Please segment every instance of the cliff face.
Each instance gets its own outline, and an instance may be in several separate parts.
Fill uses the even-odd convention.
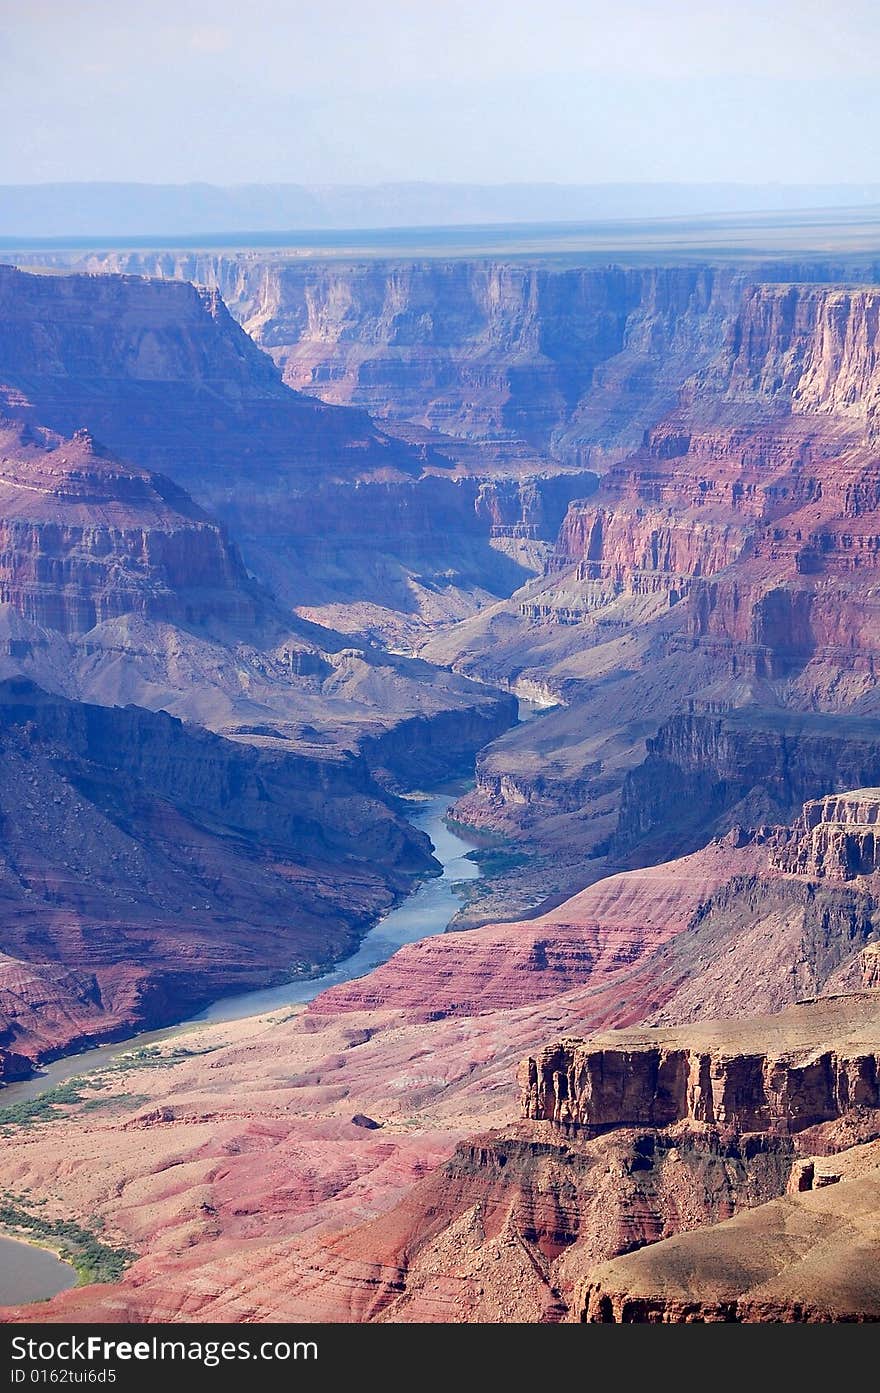
[[[880,788],[864,788],[811,801],[805,805],[800,824],[775,854],[772,862],[790,873],[847,881],[864,876],[873,876],[880,868],[880,841],[877,830],[880,823]]]
[[[258,322],[260,341],[278,358],[288,382],[330,400],[362,404],[372,411],[419,421],[455,434],[483,436],[503,433],[545,450],[557,448],[580,464],[589,462],[589,439],[570,442],[564,437],[584,397],[590,396],[597,373],[612,363],[624,377],[610,392],[597,391],[596,417],[633,414],[624,427],[634,441],[645,422],[675,391],[676,358],[686,350],[710,351],[732,291],[729,281],[705,271],[545,271],[519,266],[460,262],[337,268],[288,266],[277,272],[270,290],[246,322]],[[638,406],[620,401],[629,386],[618,362],[650,344],[654,380],[643,381]]]
[[[829,414],[853,421],[873,431],[880,401],[880,364],[877,347],[880,340],[880,291],[872,287],[846,289],[794,286],[752,286],[746,291],[718,371],[729,374],[726,399],[752,402],[756,399],[776,403],[799,414]]]
[[[85,1039],[160,1021],[234,987],[268,982],[304,963],[325,962],[346,949],[369,920],[433,865],[427,840],[384,805],[362,759],[331,762],[237,744],[136,707],[108,708],[70,702],[20,681],[0,684],[3,777],[0,800],[4,842],[0,878],[5,948],[3,1046],[16,1054],[39,1058]],[[16,997],[12,967],[25,985]]]
[[[10,423],[0,429],[0,603],[11,605],[26,621],[73,636],[127,613],[201,627],[211,622],[243,631],[258,625],[266,603],[251,584],[237,551],[229,545],[222,529],[169,480],[115,461],[82,429],[68,442],[46,431]]]
[[[453,448],[430,431],[393,439],[362,411],[326,405],[285,386],[271,360],[233,320],[216,289],[202,291],[180,281],[93,275],[35,276],[0,266],[0,410],[68,436],[85,426],[115,455],[173,479],[228,528],[251,570],[313,619],[410,647],[429,625],[454,621],[509,593],[540,568],[570,499],[589,493],[595,480],[581,472],[566,480],[536,477],[542,465],[533,452],[513,450],[503,479],[474,481],[492,462]]]
[[[465,809],[470,820],[539,840],[552,821],[557,839],[608,849],[609,816],[629,769],[642,760],[644,738],[692,744],[686,777],[652,745],[648,761],[628,785],[620,815],[623,840],[610,842],[613,855],[632,848],[632,836],[658,835],[651,856],[695,846],[738,799],[747,799],[743,821],[786,819],[800,802],[834,788],[876,782],[864,728],[840,782],[824,758],[820,733],[800,729],[802,768],[798,773],[783,731],[769,733],[761,708],[873,717],[878,704],[876,607],[878,492],[873,399],[878,385],[876,291],[791,285],[753,287],[728,325],[720,352],[685,384],[675,410],[649,430],[641,447],[606,473],[590,499],[572,502],[544,577],[527,584],[509,603],[428,644],[424,652],[491,682],[539,683],[571,712],[545,719],[539,759],[528,732],[483,754],[481,787]],[[739,733],[722,756],[704,713],[719,715],[735,707]],[[843,751],[833,721],[828,723],[834,748]],[[675,840],[690,819],[694,831]]]
[[[723,834],[738,823],[748,826],[789,821],[804,802],[829,789],[849,790],[871,783],[880,776],[880,731],[871,719],[841,715],[820,716],[748,706],[720,714],[700,710],[673,717],[647,742],[648,756],[624,781],[614,848],[644,856],[687,850],[705,839],[707,833]]]
[[[730,1056],[726,1053],[660,1044],[632,1050],[621,1044],[607,1047],[564,1041],[525,1063],[522,1074],[524,1117],[598,1131],[611,1126],[668,1126],[678,1122],[705,1123],[744,1132],[769,1132],[781,1135],[837,1119],[851,1107],[876,1108],[880,1100],[877,1077],[880,1051],[843,1056],[834,1050],[811,1054],[809,1060],[797,1062],[764,1054]]]
[[[419,423],[459,437],[490,440],[497,452],[503,440],[521,439],[541,453],[573,464],[605,464],[637,446],[644,432],[673,406],[681,383],[721,349],[743,293],[756,280],[825,282],[846,275],[846,268],[827,262],[749,267],[549,268],[491,260],[330,262],[292,260],[254,253],[235,257],[136,253],[90,258],[94,269],[131,270],[186,279],[218,288],[239,321],[282,367],[286,382],[325,401],[363,407],[395,428],[398,422]]]

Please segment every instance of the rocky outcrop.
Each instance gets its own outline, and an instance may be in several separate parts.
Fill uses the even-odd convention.
[[[880,988],[880,944],[869,944],[862,952],[860,956],[860,965],[862,973],[862,979],[864,987],[869,989]]]
[[[47,431],[10,422],[0,426],[0,604],[10,605],[27,621],[74,637],[128,612],[198,628],[211,624],[242,632],[254,629],[266,617],[267,601],[249,579],[245,567],[221,529],[173,481],[112,459],[84,428],[66,441]]]
[[[452,622],[507,595],[540,569],[570,499],[590,493],[595,478],[577,470],[568,478],[549,477],[534,452],[514,449],[497,477],[498,462],[450,449],[435,432],[411,430],[393,438],[359,410],[329,406],[285,387],[270,359],[232,319],[216,289],[202,291],[184,282],[129,276],[78,275],[38,277],[0,266],[0,410],[68,436],[84,426],[116,456],[171,478],[230,530],[249,567],[284,600],[320,622],[409,648],[432,625]]]
[[[816,1166],[811,1160],[797,1166],[799,1180],[807,1173],[815,1183],[799,1185],[787,1194],[721,1223],[678,1236],[598,1265],[582,1288],[574,1304],[575,1318],[594,1323],[784,1323],[875,1322],[880,1318],[880,1289],[875,1278],[878,1252],[876,1220],[880,1191],[880,1146],[875,1142],[853,1147]]]
[[[624,1043],[603,1048],[595,1044],[564,1041],[525,1063],[522,1076],[524,1116],[597,1132],[613,1126],[667,1126],[677,1123],[705,1123],[742,1132],[767,1132],[783,1135],[838,1118],[851,1107],[877,1108],[880,1050],[850,1056],[828,1051],[797,1061],[765,1054],[730,1056],[708,1050],[661,1045],[627,1049]]]
[[[117,253],[89,260],[93,267],[178,277],[216,287],[249,333],[277,360],[289,384],[331,403],[362,406],[396,430],[399,423],[421,423],[458,437],[482,439],[503,455],[505,441],[525,440],[534,449],[570,463],[604,465],[636,448],[644,432],[674,405],[681,384],[722,349],[743,296],[756,280],[827,282],[855,270],[826,261],[749,266],[549,267],[493,259],[326,261],[253,253],[237,256]]]
[[[785,821],[811,796],[878,781],[870,756],[878,661],[876,613],[878,494],[873,415],[862,408],[877,387],[876,291],[773,285],[752,289],[711,366],[693,374],[672,413],[649,429],[640,447],[604,475],[598,492],[571,505],[545,576],[529,583],[506,603],[428,644],[424,651],[488,682],[540,682],[571,710],[483,754],[480,791],[467,802],[468,819],[514,836],[542,839],[542,827],[604,853],[654,859],[692,848],[726,824]],[[694,749],[666,761],[657,749],[626,784],[645,736],[661,745],[694,742]],[[848,756],[832,717],[852,712],[866,719]],[[727,743],[727,710],[752,705],[763,710],[731,712],[738,769],[714,746]],[[792,712],[810,713],[799,730],[804,764],[798,765],[786,726]],[[829,741],[848,767],[841,777],[825,757],[820,734],[827,716]],[[624,786],[617,837],[609,827]]]
[[[806,802],[800,824],[772,857],[772,863],[791,873],[847,881],[863,876],[873,876],[880,868],[880,787],[858,789]]]
[[[880,780],[880,728],[874,720],[839,714],[817,715],[747,706],[720,713],[698,709],[669,719],[647,743],[648,757],[625,778],[614,849],[646,856],[688,850],[711,834],[723,834],[736,824],[749,826],[790,821],[805,803],[830,789],[847,790]],[[810,835],[834,800],[820,799],[809,805],[807,830]],[[824,852],[818,844],[824,833],[817,832],[816,853],[810,865],[816,874],[843,874],[824,867]],[[794,870],[795,851],[777,863]],[[808,856],[801,852],[801,868],[808,870]]]

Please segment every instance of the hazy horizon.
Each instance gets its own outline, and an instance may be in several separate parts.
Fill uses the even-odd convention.
[[[58,183],[0,186],[0,240],[7,245],[63,239],[151,239],[234,238],[295,241],[316,234],[374,233],[410,229],[426,235],[441,230],[543,228],[556,240],[579,228],[589,242],[612,234],[615,228],[625,240],[653,226],[655,238],[680,235],[691,244],[701,227],[727,229],[731,235],[750,222],[757,236],[762,228],[805,230],[812,224],[838,223],[850,241],[856,226],[869,218],[876,230],[880,185],[688,184],[472,184],[416,182],[366,185],[240,184]]]
[[[658,7],[643,0],[553,0],[538,9],[524,0],[446,0],[442,5],[383,0],[369,8],[354,0],[326,0],[319,8],[298,0],[254,0],[244,13],[230,0],[161,0],[143,11],[102,0],[32,0],[26,7],[0,0],[4,37],[0,66],[0,113],[8,137],[0,151],[0,185],[72,182],[353,185],[420,182],[481,184],[742,183],[826,184],[872,182],[877,176],[874,132],[880,122],[880,25],[868,0],[844,0],[833,8],[807,0],[743,1],[734,9],[711,0],[683,0]]]

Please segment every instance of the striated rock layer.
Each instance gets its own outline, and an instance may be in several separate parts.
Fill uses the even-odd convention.
[[[561,1041],[523,1064],[521,1075],[523,1116],[596,1131],[618,1126],[667,1126],[677,1123],[703,1123],[742,1132],[768,1132],[782,1136],[837,1119],[852,1108],[880,1106],[878,1087],[879,1052],[859,1035],[864,1018],[875,1024],[877,1003],[870,997],[853,1001],[855,1043],[822,1048],[812,1029],[824,1012],[835,1020],[833,1005],[805,1012],[794,1007],[782,1021],[754,1019],[734,1027],[730,1023],[688,1026],[685,1039],[673,1028],[611,1033],[584,1041]],[[781,1051],[771,1046],[782,1028],[791,1032]],[[808,1026],[806,1045],[798,1042],[798,1025],[805,1020]]]
[[[412,885],[412,878],[436,869],[427,840],[384,803],[363,759],[332,762],[225,740],[174,719],[130,706],[110,708],[70,702],[19,680],[0,683],[0,741],[3,750],[0,810],[3,838],[0,872],[4,956],[0,965],[0,1072],[20,1073],[20,1057],[43,1059],[91,1040],[177,1017],[226,991],[279,980],[345,953],[372,919]]]
[[[792,1132],[784,1118],[761,1113],[759,1130],[692,1119],[632,1126],[624,1116],[593,1137],[583,1128],[514,1118],[511,1049],[546,1032],[552,1018],[572,1022],[590,1009],[582,991],[530,1012],[488,1013],[467,1028],[459,1021],[407,1024],[398,1013],[264,1018],[204,1028],[190,1043],[206,1053],[152,1070],[129,1068],[97,1079],[85,1114],[80,1103],[27,1132],[0,1137],[0,1176],[10,1191],[52,1195],[47,1213],[106,1214],[105,1237],[133,1244],[142,1255],[119,1284],[67,1292],[40,1309],[45,1320],[530,1320],[578,1319],[607,1260],[634,1249],[663,1255],[662,1241],[691,1232],[722,1233],[732,1215],[754,1214],[781,1196],[831,1192],[854,1147],[866,1149],[880,1132],[880,1111],[838,1096],[832,1118]],[[736,1067],[763,1053],[794,1074],[807,1071],[811,1058],[866,1059],[879,1053],[877,994],[868,993],[804,1004],[774,1017],[690,1026],[668,1034],[677,1048],[715,1054],[732,1078]],[[602,1037],[609,1054],[650,1056],[658,1031],[628,1030]],[[866,1227],[865,1272],[870,1273],[875,1238]],[[850,1291],[851,1311],[865,1310],[863,1296]],[[747,1121],[745,1075],[737,1117]],[[360,1114],[382,1125],[365,1129]]]
[[[880,1201],[880,1147],[876,1142],[847,1150],[818,1166],[808,1161],[802,1170],[815,1184],[798,1185],[794,1192],[714,1226],[676,1237],[597,1266],[579,1294],[576,1309],[582,1321],[605,1323],[781,1322],[792,1323],[874,1322],[880,1319],[880,1286],[877,1281],[877,1214]]]
[[[708,363],[721,344],[743,296],[756,281],[825,282],[875,274],[869,264],[767,262],[742,266],[561,266],[482,258],[345,262],[271,253],[221,254],[160,252],[94,254],[86,258],[89,268],[179,278],[217,288],[237,319],[282,368],[289,384],[324,401],[363,407],[394,432],[413,423],[488,445],[490,454],[509,459],[518,439],[553,459],[603,467],[638,446],[644,432],[673,407],[682,381]]]
[[[538,688],[562,707],[481,755],[477,790],[459,810],[472,823],[530,841],[573,866],[575,846],[590,848],[616,870],[622,856],[650,859],[691,848],[727,814],[746,822],[786,819],[802,800],[848,784],[877,782],[870,748],[878,706],[876,597],[878,512],[876,423],[878,291],[873,287],[762,285],[750,288],[711,362],[684,383],[675,409],[648,430],[640,447],[605,474],[598,492],[570,507],[545,574],[505,602],[425,645],[426,655],[486,681]],[[828,767],[821,734],[823,714],[865,718],[848,748],[842,727],[826,727],[842,762],[841,785]],[[643,760],[645,738],[656,740],[639,780],[630,784],[622,814],[619,799],[628,773]]]
[[[217,623],[242,632],[258,626],[267,602],[250,582],[238,552],[229,543],[221,527],[170,480],[115,460],[82,428],[69,441],[42,429],[9,421],[0,427],[0,604],[11,605],[27,622],[74,636],[128,613],[195,626]]]
[[[360,410],[326,405],[285,386],[271,360],[233,320],[217,291],[136,276],[34,275],[0,266],[0,407],[11,416],[49,427],[66,436],[85,426],[115,454],[173,479],[230,529],[249,566],[287,602],[330,625],[410,642],[430,625],[452,622],[513,591],[540,568],[570,499],[589,493],[594,477],[575,470],[569,482],[553,479],[533,451],[517,451],[496,482],[482,477],[493,465],[427,431],[393,438]]]
[[[880,776],[880,722],[858,715],[830,713],[822,714],[749,706],[720,713],[698,709],[670,718],[647,743],[647,758],[625,778],[613,846],[618,853],[634,852],[639,859],[688,848],[703,841],[710,832],[722,835],[736,825],[749,826],[790,821],[814,795],[838,788],[849,801],[853,794],[843,793]],[[808,803],[808,828],[825,822],[833,798]],[[812,871],[824,875],[824,867],[814,860]],[[866,874],[876,868],[865,863]]]

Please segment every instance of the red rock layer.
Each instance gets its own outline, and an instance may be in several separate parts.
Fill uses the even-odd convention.
[[[369,976],[323,992],[309,1008],[315,1014],[391,1007],[435,1015],[467,1015],[522,1006],[615,974],[652,954],[663,943],[686,928],[698,906],[730,877],[730,858],[723,847],[711,847],[679,861],[602,880],[567,901],[559,908],[532,920],[504,924],[430,938],[405,947]],[[740,858],[743,870],[764,858],[752,851]]]
[[[11,423],[0,427],[0,603],[12,605],[27,621],[72,635],[85,632],[98,623],[130,612],[192,625],[220,622],[242,630],[254,627],[266,602],[257,595],[237,552],[228,543],[221,529],[171,481],[112,459],[83,429],[67,442],[48,432]]]
[[[721,713],[733,707],[745,728],[750,706],[873,716],[878,704],[876,592],[880,507],[874,398],[878,390],[877,290],[765,285],[750,289],[717,357],[685,384],[676,410],[648,430],[643,446],[606,473],[596,494],[571,505],[546,574],[503,605],[427,645],[425,653],[490,682],[508,681],[525,694],[533,687],[569,707],[482,755],[477,790],[460,811],[471,821],[536,842],[543,854],[584,844],[620,855],[610,836],[622,782],[661,723],[693,707]],[[649,852],[654,858],[698,844],[672,841]],[[826,793],[833,784],[802,788],[794,800]],[[767,819],[789,816],[793,806],[779,806]],[[756,736],[767,723],[757,712]]]

